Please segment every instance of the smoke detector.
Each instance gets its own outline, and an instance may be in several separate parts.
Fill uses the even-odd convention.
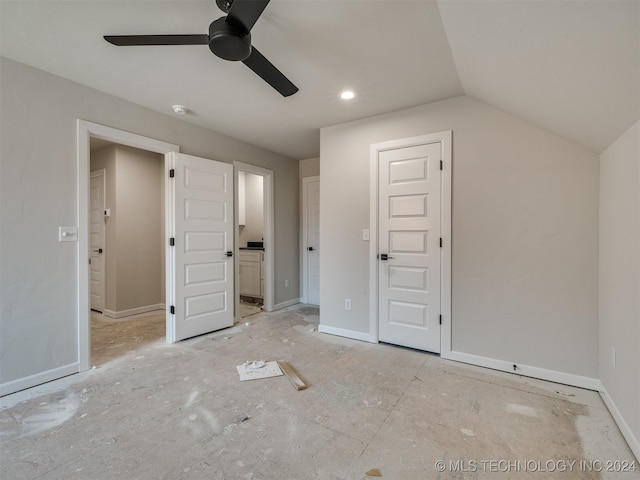
[[[186,106],[180,105],[173,105],[172,107],[174,112],[177,114],[181,115],[185,115],[188,111],[188,109]]]

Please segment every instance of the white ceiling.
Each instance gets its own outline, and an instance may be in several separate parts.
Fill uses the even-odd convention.
[[[319,128],[464,94],[469,94],[600,152],[637,120],[640,112],[640,1],[534,1],[324,0],[272,0],[251,32],[255,46],[301,89],[298,93],[285,99],[241,63],[229,63],[214,56],[206,46],[116,47],[102,40],[104,34],[207,33],[209,23],[222,15],[213,0],[141,1],[0,0],[0,51],[2,55],[172,116],[172,104],[186,104],[191,110],[184,120],[297,159],[319,157]],[[347,87],[355,90],[358,96],[349,103],[338,99],[339,92]]]

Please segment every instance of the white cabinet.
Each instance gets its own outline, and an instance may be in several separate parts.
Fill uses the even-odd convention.
[[[261,264],[261,270],[260,268],[261,273],[260,278],[260,297],[264,299],[264,252],[260,252]]]
[[[263,265],[263,252],[258,250],[240,250],[239,255],[239,271],[240,295],[260,298],[264,298],[264,277],[262,265]]]

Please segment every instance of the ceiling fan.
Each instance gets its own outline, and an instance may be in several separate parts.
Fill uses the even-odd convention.
[[[216,0],[216,5],[228,15],[219,18],[210,24],[208,34],[172,34],[150,35],[108,35],[103,38],[110,43],[117,46],[179,45],[208,45],[210,50],[220,58],[231,61],[241,61],[276,90],[285,97],[292,95],[299,89],[251,44],[251,35],[250,31],[266,7],[270,0]]]

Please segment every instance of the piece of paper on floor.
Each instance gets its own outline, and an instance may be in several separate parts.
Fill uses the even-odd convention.
[[[236,367],[240,377],[240,381],[251,380],[279,376],[284,375],[276,361],[270,361],[265,363],[264,366],[260,368],[251,368],[246,365],[239,365]]]

